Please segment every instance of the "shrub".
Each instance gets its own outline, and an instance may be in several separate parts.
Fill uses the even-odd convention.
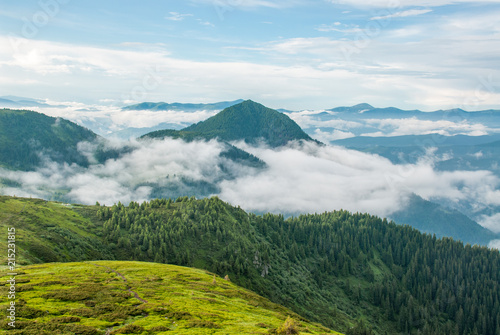
[[[146,330],[142,327],[137,325],[131,324],[129,324],[125,326],[110,333],[113,334],[139,334]]]
[[[298,327],[296,323],[292,318],[288,317],[285,321],[283,325],[280,326],[277,330],[277,334],[280,335],[284,335],[299,334],[299,332]]]

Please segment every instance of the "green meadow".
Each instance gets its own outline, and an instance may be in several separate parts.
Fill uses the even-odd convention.
[[[9,301],[7,297],[7,285],[1,286],[0,299],[1,327],[2,333],[19,334],[207,334],[338,334],[320,325],[311,323],[291,311],[233,283],[204,270],[156,263],[121,261],[93,261],[73,263],[49,263],[19,267],[16,279],[16,326],[13,330],[7,323],[6,311]],[[0,275],[0,282],[5,284],[8,278],[4,269]]]

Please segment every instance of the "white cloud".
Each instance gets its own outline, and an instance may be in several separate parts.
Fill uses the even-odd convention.
[[[299,112],[285,113],[302,128],[336,128],[339,130],[344,130],[344,131],[362,127],[366,126],[361,122],[345,120],[339,118],[326,120],[322,120],[316,117],[315,118],[316,111],[311,112],[307,111],[303,111]],[[330,115],[334,115],[336,113],[328,112]]]
[[[413,7],[436,7],[454,4],[463,3],[475,3],[479,2],[484,3],[500,3],[500,0],[483,0],[479,1],[465,0],[402,0],[395,1],[387,0],[328,0],[329,3],[336,4],[349,5],[357,7],[368,7],[385,8],[392,9],[396,8]]]
[[[468,200],[474,202],[489,204],[489,199],[484,195],[495,191],[499,184],[499,179],[487,171],[468,172],[464,171],[446,172],[434,171],[432,151],[426,159],[421,159],[417,164],[395,165],[385,158],[339,147],[327,146],[323,147],[312,144],[298,145],[291,145],[276,152],[269,149],[253,148],[240,144],[245,149],[264,160],[270,166],[267,170],[257,175],[243,176],[235,180],[224,181],[220,184],[222,188],[220,197],[249,210],[264,212],[319,212],[342,208],[352,211],[368,212],[382,216],[386,216],[404,206],[405,200],[411,193],[415,193],[427,199],[447,199],[453,201]]]
[[[235,45],[234,49],[247,49],[244,61],[207,61],[174,58],[164,45],[154,44],[144,47],[128,43],[111,48],[29,40],[16,40],[11,44],[8,36],[0,36],[0,45],[7,46],[0,49],[0,66],[2,70],[0,90],[57,99],[77,96],[78,100],[97,100],[105,98],[118,100],[151,101],[218,101],[242,98],[250,98],[275,108],[327,108],[335,104],[353,104],[364,101],[377,105],[389,105],[405,108],[430,110],[459,107],[475,110],[497,107],[500,96],[498,84],[500,73],[495,61],[500,50],[500,35],[492,33],[499,20],[492,14],[485,19],[479,14],[470,14],[465,21],[460,15],[453,15],[425,25],[399,26],[386,26],[373,30],[365,26],[355,27],[334,21],[332,29],[354,29],[343,39],[324,37],[279,39],[254,45]],[[143,82],[151,71],[162,81]],[[480,28],[481,19],[486,21],[487,28]],[[491,76],[493,85],[483,83]],[[474,22],[465,24],[460,29],[460,22]]]
[[[189,0],[192,2],[197,3],[208,4],[213,5],[215,9],[224,10],[243,9],[263,7],[272,8],[283,8],[295,6],[304,2],[301,0]]]
[[[169,12],[169,16],[166,16],[165,19],[173,21],[181,21],[185,19],[186,17],[190,17],[194,15],[190,14],[183,14],[176,12]]]
[[[242,142],[236,144],[265,161],[269,167],[261,171],[230,162],[219,155],[223,148],[221,144],[215,141],[186,143],[180,140],[165,139],[160,141],[122,142],[111,142],[110,146],[116,148],[127,146],[133,150],[117,159],[111,159],[102,164],[95,164],[85,168],[46,161],[45,165],[33,172],[11,171],[0,169],[0,176],[19,183],[21,187],[5,187],[0,190],[2,194],[51,198],[53,192],[65,192],[70,201],[79,203],[92,204],[96,201],[107,204],[118,202],[142,201],[151,198],[154,185],[170,188],[184,185],[181,178],[217,185],[220,189],[219,197],[250,211],[266,212],[307,213],[329,211],[341,208],[356,212],[367,212],[381,216],[387,216],[405,206],[407,198],[414,193],[426,199],[456,202],[466,201],[477,207],[500,206],[500,179],[488,171],[466,171],[438,172],[433,167],[437,158],[431,149],[415,164],[396,165],[382,157],[334,146],[322,146],[311,143],[294,143],[276,150],[263,147],[251,147]],[[481,224],[493,230],[500,229],[497,216],[483,217]],[[92,153],[92,145],[81,144],[79,149],[86,154]],[[220,164],[225,164],[226,168],[221,170]],[[235,178],[227,178],[227,172]]]
[[[312,137],[324,143],[328,143],[332,141],[354,137],[355,137],[355,134],[351,132],[345,132],[340,130],[336,130],[336,129],[330,132],[323,131],[319,129],[316,129],[313,134]]]
[[[321,25],[315,29],[322,32],[339,32],[347,34],[360,33],[364,32],[363,31],[358,25],[348,25],[342,24],[339,22],[334,22],[333,24],[327,25]]]
[[[167,139],[162,141],[120,142],[111,142],[112,146],[118,148],[125,146],[135,149],[117,159],[111,159],[102,164],[92,165],[87,169],[74,165],[70,166],[47,161],[45,165],[33,172],[23,172],[0,169],[0,176],[21,183],[21,188],[2,188],[2,194],[25,196],[33,196],[51,199],[53,192],[68,190],[67,197],[74,202],[88,204],[93,204],[97,201],[108,204],[112,204],[118,202],[143,201],[150,198],[151,187],[148,183],[153,183],[164,186],[171,182],[180,182],[181,177],[196,181],[213,182],[219,178],[222,172],[219,165],[226,160],[218,156],[223,149],[221,144],[215,141],[186,143],[180,140]],[[84,152],[92,149],[92,145],[80,145],[79,148]]]
[[[371,125],[381,130],[383,130],[375,133],[368,133],[363,135],[370,136],[390,136],[413,135],[420,135],[437,133],[443,135],[455,135],[459,134],[473,136],[487,135],[491,129],[484,125],[479,123],[471,123],[466,120],[456,122],[445,120],[432,121],[430,120],[420,120],[415,117],[407,119],[368,119],[364,121]]]
[[[500,250],[500,240],[494,240],[489,243],[489,248],[492,248]]]
[[[371,20],[385,20],[395,18],[400,18],[405,17],[416,16],[428,13],[433,11],[430,9],[412,9],[410,10],[402,11],[389,14],[382,16],[380,16],[372,17]]]

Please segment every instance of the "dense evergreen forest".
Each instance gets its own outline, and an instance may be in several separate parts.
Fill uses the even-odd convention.
[[[301,315],[347,334],[500,334],[500,255],[498,251],[459,243],[447,238],[441,239],[421,233],[407,226],[399,226],[371,215],[339,211],[284,219],[280,214],[257,216],[231,206],[216,198],[199,200],[182,196],[174,201],[163,199],[139,204],[133,202],[127,207],[119,203],[111,207],[94,207],[96,215],[103,225],[103,238],[109,245],[117,259],[161,262],[203,268],[223,276],[227,274],[233,281],[292,309]]]

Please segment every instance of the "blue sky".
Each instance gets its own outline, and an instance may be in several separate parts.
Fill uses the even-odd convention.
[[[396,0],[274,0],[107,1],[42,0],[20,2],[0,1],[0,95],[26,96],[54,101],[75,101],[91,104],[123,105],[141,101],[210,102],[250,98],[273,108],[304,109],[320,109],[366,102],[379,107],[390,106],[412,109],[434,110],[442,108],[461,108],[475,110],[500,107],[500,0],[481,1],[441,0],[432,1]]]

